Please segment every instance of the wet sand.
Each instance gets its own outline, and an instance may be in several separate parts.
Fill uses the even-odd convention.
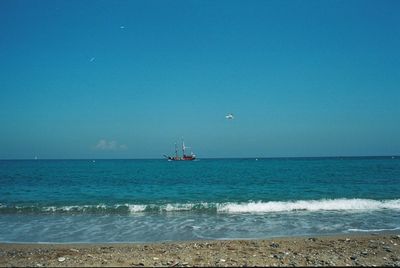
[[[390,234],[379,234],[313,237],[277,238],[263,240],[235,240],[176,242],[145,244],[6,244],[0,244],[0,266],[36,267],[57,266],[73,267],[92,266],[165,266],[172,267],[205,266],[338,266],[400,266],[400,234],[395,232]]]

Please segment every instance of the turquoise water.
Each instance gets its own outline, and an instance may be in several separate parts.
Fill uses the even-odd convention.
[[[370,157],[366,158],[288,158],[266,159],[202,159],[198,161],[170,162],[162,160],[50,160],[0,161],[0,242],[155,242],[177,240],[212,239],[254,239],[278,236],[317,235],[400,230],[400,157]]]

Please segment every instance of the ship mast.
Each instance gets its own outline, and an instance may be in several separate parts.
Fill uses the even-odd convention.
[[[183,158],[185,155],[185,147],[183,139],[182,140],[182,146]]]
[[[178,152],[177,143],[175,143],[175,155],[177,159],[178,157]]]

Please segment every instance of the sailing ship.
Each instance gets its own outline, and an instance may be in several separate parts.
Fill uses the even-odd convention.
[[[191,147],[186,147],[184,142],[182,139],[182,156],[179,156],[178,154],[178,150],[177,143],[175,143],[175,156],[172,156],[164,155],[168,160],[169,161],[191,161],[196,159],[196,155],[192,152],[188,156],[186,153],[186,149],[190,148]]]

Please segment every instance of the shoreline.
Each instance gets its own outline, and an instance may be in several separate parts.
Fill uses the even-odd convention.
[[[400,266],[400,232],[384,232],[386,233],[347,234],[319,236],[279,237],[256,240],[215,240],[179,241],[148,243],[53,243],[0,243],[0,266],[5,267],[17,266],[22,267],[50,267],[113,266],[135,267],[146,266],[184,267],[195,266],[332,266]]]

